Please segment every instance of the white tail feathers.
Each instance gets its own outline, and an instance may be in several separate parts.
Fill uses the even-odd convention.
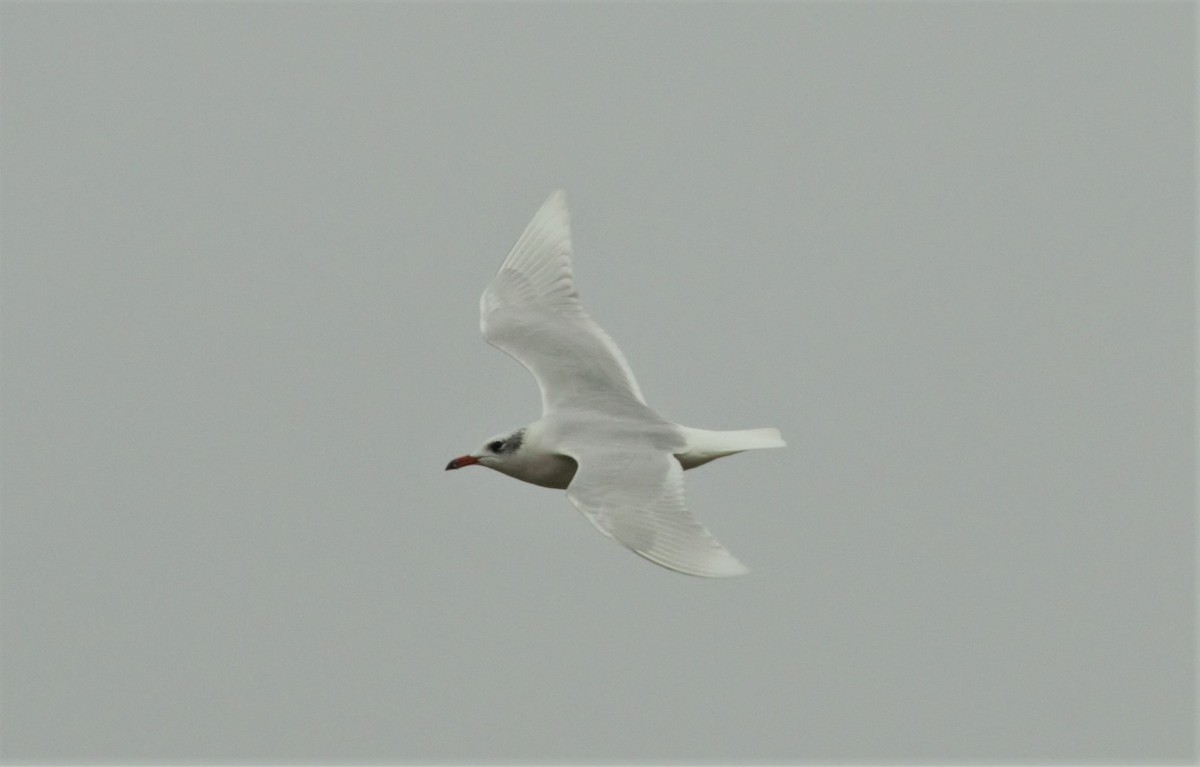
[[[687,441],[686,451],[676,455],[684,469],[690,469],[718,458],[748,450],[785,447],[786,443],[777,428],[763,428],[743,430],[719,431],[680,427]]]

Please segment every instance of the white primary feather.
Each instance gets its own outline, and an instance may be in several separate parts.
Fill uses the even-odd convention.
[[[670,569],[697,576],[720,577],[744,574],[749,570],[722,546],[703,526],[687,508],[684,499],[683,468],[669,452],[601,446],[567,451],[580,465],[567,491],[569,499],[597,528],[647,559]]]
[[[595,408],[618,406],[630,399],[646,404],[627,361],[613,340],[585,313],[574,285],[571,266],[571,239],[565,193],[557,190],[547,199],[522,234],[480,300],[481,330],[485,339],[523,364],[536,378],[542,394],[544,414],[556,408],[579,406]]]

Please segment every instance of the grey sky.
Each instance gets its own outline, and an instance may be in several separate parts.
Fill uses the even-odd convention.
[[[1194,277],[1195,5],[1186,3],[1042,4],[59,4],[0,5],[2,394],[0,755],[7,761],[532,761],[1180,761],[1195,758]],[[446,460],[538,415],[538,392],[528,373],[479,338],[477,297],[538,205],[557,186],[571,198],[578,286],[593,315],[621,344],[651,405],[675,421],[706,428],[780,427],[791,447],[733,457],[687,474],[690,506],[753,573],[722,583],[685,577],[652,566],[597,534],[563,496],[484,471],[442,472]]]

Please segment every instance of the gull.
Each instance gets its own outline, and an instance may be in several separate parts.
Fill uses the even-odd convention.
[[[524,427],[493,436],[472,453],[450,460],[446,471],[477,464],[539,486],[566,490],[569,500],[598,530],[655,564],[685,574],[709,577],[737,576],[749,571],[695,517],[685,504],[683,472],[719,458],[748,450],[786,446],[777,428],[717,431],[686,427],[668,421],[647,405],[628,362],[613,340],[584,310],[573,280],[569,216],[564,192],[553,192],[532,219],[481,296],[480,327],[485,340],[520,362],[536,379],[542,398],[542,417]]]

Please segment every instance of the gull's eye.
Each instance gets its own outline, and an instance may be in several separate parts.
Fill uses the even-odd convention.
[[[497,440],[488,444],[488,449],[492,452],[499,453],[505,444],[501,441]]]

